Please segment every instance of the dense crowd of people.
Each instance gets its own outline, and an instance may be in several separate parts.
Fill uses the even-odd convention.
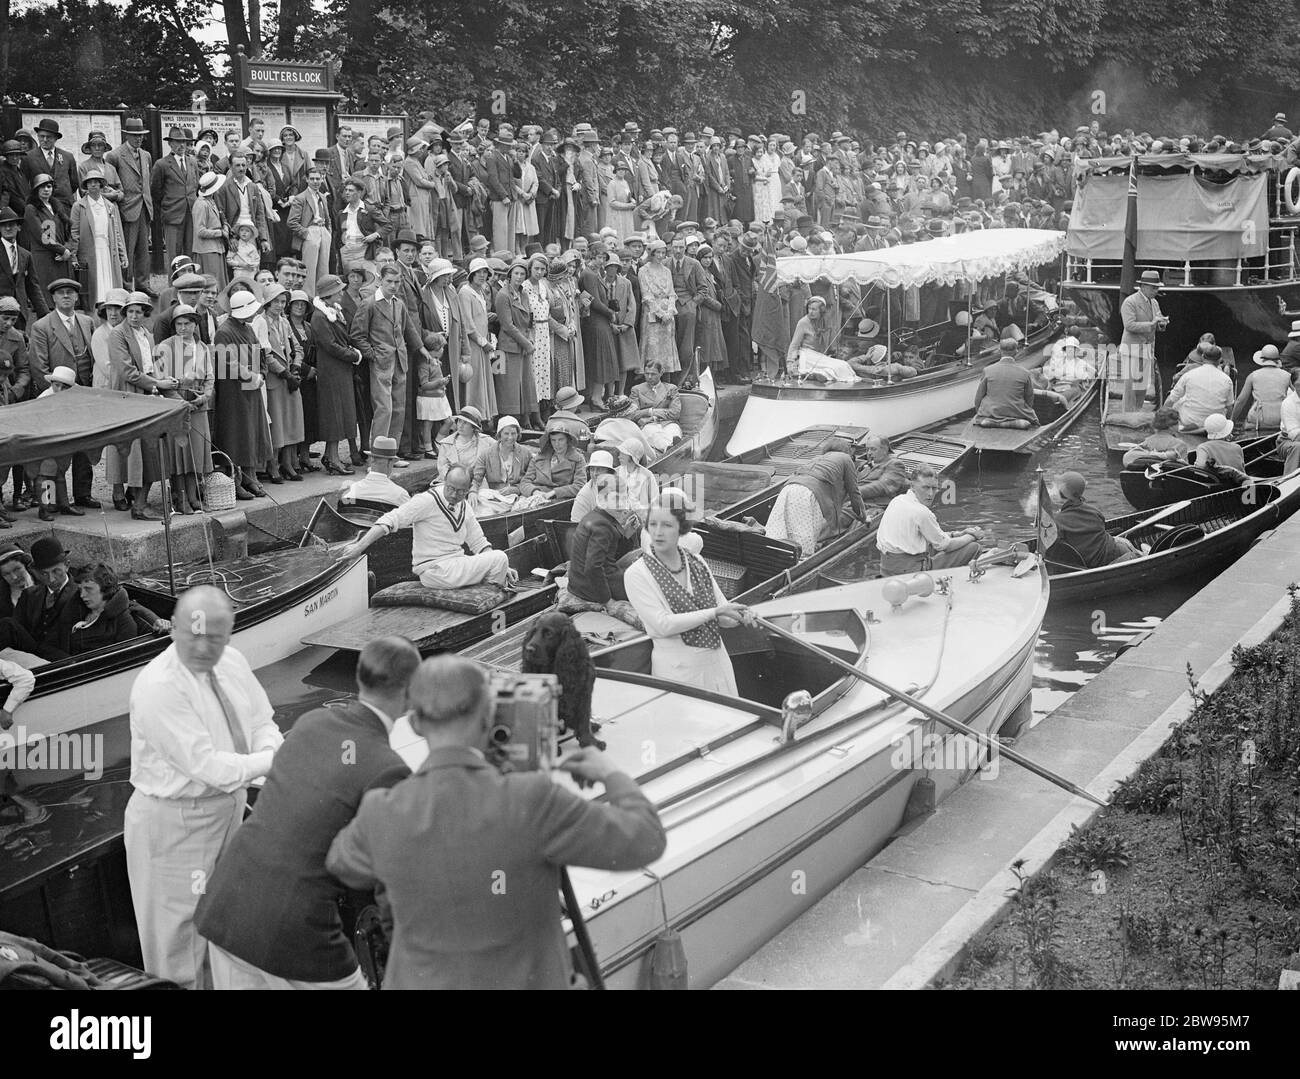
[[[566,390],[599,411],[644,385],[644,372],[657,369],[668,387],[709,368],[718,382],[780,376],[801,344],[836,356],[860,377],[904,378],[917,372],[917,358],[880,339],[882,325],[923,324],[925,310],[887,312],[865,303],[855,286],[777,285],[769,271],[777,257],[870,250],[992,227],[1067,228],[1078,162],[1101,155],[1204,150],[1290,152],[1292,138],[1281,116],[1262,137],[1242,146],[1221,137],[1164,139],[1129,131],[1108,136],[1096,120],[1069,135],[918,139],[902,131],[878,144],[838,131],[794,138],[707,127],[643,129],[633,120],[611,134],[580,123],[569,131],[480,120],[447,130],[430,119],[408,136],[398,127],[368,138],[342,124],[332,146],[307,149],[291,124],[274,133],[255,117],[244,134],[171,128],[154,156],[142,120],[126,118],[119,147],[93,131],[77,156],[62,147],[58,122],[47,118],[0,141],[0,404],[40,397],[66,367],[76,382],[182,397],[191,403],[190,435],[171,462],[154,461],[138,446],[108,450],[114,507],[144,517],[151,483],[170,474],[183,512],[199,507],[198,485],[217,448],[235,462],[240,499],[264,496],[263,482],[296,481],[304,470],[351,471],[380,435],[398,440],[400,468],[463,433],[451,418],[470,408],[488,441],[503,416],[542,430]],[[39,504],[44,518],[99,507],[90,490],[92,461],[79,455],[31,475],[15,469],[10,508]],[[150,276],[153,223],[160,223],[167,274]],[[998,338],[1022,312],[988,313]],[[261,390],[261,409],[235,390],[250,380]],[[324,442],[320,465],[309,449]]]

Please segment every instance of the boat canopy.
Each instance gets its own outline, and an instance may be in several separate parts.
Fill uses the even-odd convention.
[[[0,469],[68,456],[78,452],[89,452],[111,445],[125,445],[142,438],[156,437],[165,434],[175,437],[182,431],[189,408],[185,401],[141,394],[74,386],[55,394],[4,407],[0,415]]]
[[[1137,257],[1139,261],[1232,260],[1265,256],[1269,237],[1268,178],[1266,173],[1240,173],[1226,183],[1214,183],[1193,171],[1184,170],[1154,175],[1138,173],[1134,179],[1137,190]],[[1078,186],[1071,212],[1067,248],[1071,257],[1122,260],[1130,178],[1127,170],[1119,173],[1085,175]],[[1164,157],[1189,157],[1193,155],[1160,155],[1162,165]]]
[[[1287,163],[1282,157],[1270,154],[1228,154],[1161,153],[1136,156],[1138,168],[1144,168],[1218,171],[1236,174],[1264,172],[1283,168]],[[1134,161],[1133,156],[1114,156],[1079,160],[1075,166],[1076,173],[1104,173],[1117,169],[1127,172]]]
[[[778,284],[828,280],[836,285],[854,282],[862,286],[913,287],[936,284],[951,285],[960,281],[974,282],[1012,272],[1021,272],[1056,259],[1065,247],[1066,234],[1053,230],[1031,229],[994,229],[973,231],[903,246],[858,253],[784,257],[775,262]]]

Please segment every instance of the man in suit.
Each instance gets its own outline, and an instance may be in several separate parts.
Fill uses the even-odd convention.
[[[0,146],[0,210],[10,208],[21,218],[24,213],[31,191],[31,183],[23,168],[25,153],[24,144],[15,139],[9,139]]]
[[[454,130],[448,137],[448,147],[446,154],[448,161],[448,172],[454,187],[453,197],[460,214],[461,229],[460,236],[460,250],[468,251],[470,239],[473,234],[471,220],[471,208],[473,196],[473,190],[469,183],[474,173],[465,155],[467,142],[464,134]]]
[[[299,251],[306,270],[303,287],[309,297],[314,297],[317,282],[329,274],[332,239],[332,217],[326,195],[321,191],[324,175],[320,168],[314,165],[307,170],[307,189],[292,197],[287,223],[293,238],[292,243],[294,250]]]
[[[531,162],[537,172],[538,182],[536,205],[539,230],[539,242],[545,245],[559,240],[556,211],[561,207],[563,167],[556,150],[559,140],[557,131],[551,128],[542,135],[540,145],[532,151]]]
[[[388,263],[382,267],[378,286],[372,298],[363,302],[358,308],[351,326],[352,338],[371,370],[371,393],[374,412],[371,427],[372,438],[383,433],[400,442],[406,419],[407,393],[407,373],[413,357],[417,355],[433,363],[433,358],[423,344],[418,322],[410,316],[402,297],[402,270],[396,263]],[[395,467],[405,467],[409,462],[401,461]]]
[[[78,189],[77,168],[73,155],[57,147],[57,141],[62,138],[57,122],[45,117],[38,124],[35,131],[39,145],[27,154],[23,166],[28,179],[33,181],[38,175],[47,174],[53,178],[54,188],[51,201],[65,218],[70,215],[73,199]]]
[[[337,213],[341,208],[343,201],[343,184],[353,174],[357,167],[357,161],[352,149],[354,134],[350,127],[343,124],[336,133],[336,144],[327,151],[326,177],[329,191],[333,193],[334,197],[331,208]]]
[[[153,163],[151,156],[142,146],[146,131],[142,119],[130,116],[122,124],[123,143],[106,155],[106,159],[116,170],[122,185],[122,199],[119,206],[129,264],[125,276],[125,286],[130,290],[142,288],[147,282],[150,269],[149,247],[154,209],[151,185]]]
[[[169,153],[157,161],[152,168],[150,184],[153,204],[162,217],[166,257],[171,260],[179,255],[192,253],[192,207],[198,196],[198,169],[190,159],[189,151],[194,141],[190,131],[174,127],[170,129],[168,139]]]
[[[1163,314],[1157,299],[1162,283],[1160,271],[1146,270],[1140,276],[1137,289],[1122,301],[1120,309],[1123,330],[1120,349],[1123,368],[1121,375],[1125,386],[1123,406],[1127,412],[1137,409],[1139,390],[1149,397],[1154,391],[1153,371],[1156,363],[1155,348],[1156,334],[1167,330],[1170,320]]]
[[[510,213],[514,189],[513,168],[509,154],[513,154],[514,141],[512,126],[503,123],[499,127],[497,136],[492,147],[483,154],[482,159],[491,212],[492,250],[514,250],[514,238],[510,221]]]
[[[685,237],[680,234],[673,239],[670,250],[669,266],[677,299],[676,332],[677,347],[683,371],[688,368],[695,344],[695,333],[698,304],[701,298],[710,295],[704,269],[698,261],[686,254]]]
[[[365,644],[356,667],[357,699],[340,707],[320,707],[299,718],[275,759],[251,816],[230,840],[198,905],[194,924],[208,942],[214,989],[364,989],[368,987],[342,923],[338,904],[346,890],[325,870],[324,858],[335,835],[352,819],[366,791],[390,788],[410,773],[389,742],[395,720],[407,711],[407,685],[420,663],[419,652],[403,637],[384,637]]]
[[[22,226],[22,217],[9,207],[0,208],[0,296],[10,296],[17,300],[21,309],[23,326],[30,328],[34,322],[49,311],[44,292],[35,275],[30,254],[18,244],[18,235]]]
[[[216,192],[215,199],[231,238],[235,238],[236,223],[243,217],[253,221],[260,249],[264,255],[271,251],[270,234],[266,216],[266,205],[261,186],[249,175],[249,159],[246,151],[238,151],[231,155],[226,183]]]
[[[66,658],[66,653],[58,647],[64,615],[78,594],[78,588],[69,578],[68,557],[55,535],[39,537],[30,548],[32,576],[39,582],[21,592],[11,619],[0,620],[0,648],[11,647],[38,655],[50,661]]]
[[[349,887],[370,887],[382,881],[394,915],[394,931],[385,980],[388,988],[568,988],[573,978],[557,902],[561,868],[569,864],[624,871],[647,865],[662,854],[667,840],[654,808],[635,783],[599,751],[589,747],[570,755],[560,766],[583,783],[604,783],[606,801],[589,800],[559,784],[546,772],[499,774],[482,757],[495,705],[483,669],[473,662],[450,653],[423,661],[410,684],[411,727],[427,741],[428,756],[414,777],[390,790],[367,793],[355,819],[333,840],[325,866]]]
[[[76,280],[64,278],[50,282],[49,291],[56,309],[36,321],[29,330],[29,360],[32,396],[37,396],[47,388],[49,375],[57,368],[66,367],[76,372],[78,386],[92,386],[94,361],[89,345],[95,330],[94,319],[75,309],[82,289]],[[93,465],[86,452],[72,454],[73,505],[61,504],[58,512],[71,516],[84,516],[80,507],[99,509],[101,503],[92,497]]]
[[[599,136],[595,130],[588,128],[579,133],[580,149],[575,165],[579,188],[575,196],[575,208],[577,217],[574,230],[575,235],[587,235],[597,230],[600,204],[600,181],[596,153],[599,147]]]

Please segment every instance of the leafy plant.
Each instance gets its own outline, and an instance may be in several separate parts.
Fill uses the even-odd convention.
[[[1062,849],[1062,855],[1073,865],[1088,873],[1098,870],[1111,870],[1129,867],[1131,860],[1131,853],[1127,841],[1120,835],[1107,828],[1103,820],[1082,830],[1076,825],[1071,825],[1071,835]]]

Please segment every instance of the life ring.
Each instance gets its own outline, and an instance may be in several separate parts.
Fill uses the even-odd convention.
[[[1285,178],[1283,190],[1283,198],[1288,214],[1293,215],[1300,215],[1300,167],[1292,167],[1288,172]]]

